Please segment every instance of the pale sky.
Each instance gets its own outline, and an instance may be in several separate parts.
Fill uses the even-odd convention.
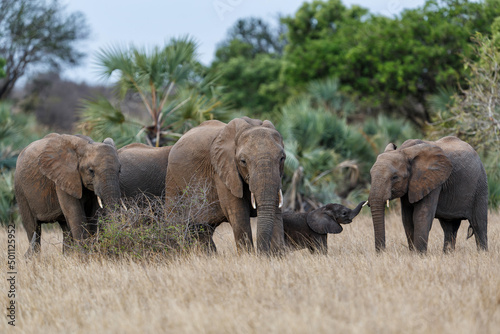
[[[278,14],[289,16],[294,14],[305,0],[185,0],[179,1],[149,0],[64,0],[60,2],[65,4],[69,12],[80,11],[84,14],[91,29],[91,35],[88,41],[82,43],[81,47],[88,55],[81,66],[63,72],[63,77],[79,82],[85,81],[90,84],[102,83],[96,75],[94,65],[96,50],[111,45],[128,45],[132,43],[139,47],[161,46],[173,37],[189,35],[195,39],[199,45],[200,60],[207,66],[213,59],[217,45],[225,39],[228,31],[238,19],[253,16],[261,18],[270,23],[274,23]],[[343,0],[343,4],[349,7],[355,3],[371,10],[371,12],[390,16],[398,14],[403,8],[415,8],[423,5],[426,0]]]

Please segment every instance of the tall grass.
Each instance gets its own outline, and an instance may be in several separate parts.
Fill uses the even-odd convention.
[[[231,229],[226,223],[217,228],[215,238],[219,253],[211,256],[196,251],[175,257],[152,257],[147,261],[137,261],[125,258],[117,259],[101,256],[62,255],[60,230],[43,228],[41,256],[26,262],[21,255],[29,246],[22,226],[16,232],[18,283],[16,301],[18,306],[17,331],[25,333],[151,333],[156,332],[179,333],[472,333],[498,333],[500,320],[500,214],[491,214],[489,232],[490,252],[478,252],[473,238],[466,241],[466,224],[459,230],[456,252],[446,255],[442,253],[443,234],[437,221],[431,231],[428,254],[423,256],[408,251],[399,214],[389,213],[387,219],[387,250],[379,255],[374,252],[373,228],[370,217],[364,212],[340,234],[329,236],[329,256],[311,255],[307,250],[290,253],[282,257],[261,257],[250,254],[236,255]],[[4,307],[7,302],[7,282],[2,278],[0,285],[0,302]],[[7,333],[11,331],[5,318],[0,323],[0,332]],[[7,235],[3,228],[0,232],[0,243],[5,246]],[[2,247],[0,261],[5,264],[6,250]]]

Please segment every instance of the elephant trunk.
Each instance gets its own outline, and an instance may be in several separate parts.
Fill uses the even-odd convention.
[[[352,221],[352,219],[358,215],[362,208],[365,203],[365,201],[363,201],[358,204],[355,209],[351,210],[349,217],[350,221]]]
[[[269,253],[271,244],[271,239],[273,231],[274,224],[275,218],[275,205],[274,203],[271,205],[266,204],[262,205],[259,205],[257,212],[258,217],[257,220],[257,248],[259,252]]]
[[[95,194],[100,197],[103,203],[101,203],[105,206],[113,207],[115,205],[119,203],[121,192],[120,194],[120,189],[118,177],[113,175],[104,178],[105,182],[101,181],[102,186],[95,188]]]
[[[279,207],[280,203],[281,180],[278,167],[274,168],[269,161],[264,160],[260,162],[259,171],[254,177],[250,177],[251,181],[256,181],[256,183],[250,182],[250,188],[254,196],[254,201],[257,208],[257,249],[259,252],[268,253],[275,247],[279,248],[283,246],[284,240],[282,224],[281,211]]]
[[[385,249],[385,201],[370,201],[370,208],[371,210],[374,229],[375,243],[375,248],[377,252]]]

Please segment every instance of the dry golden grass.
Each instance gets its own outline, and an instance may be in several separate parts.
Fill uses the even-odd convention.
[[[473,238],[466,241],[466,223],[460,228],[456,251],[452,254],[441,254],[443,235],[437,220],[431,233],[428,255],[424,256],[408,252],[399,215],[391,214],[387,221],[387,251],[378,255],[374,252],[373,229],[369,215],[359,217],[340,234],[329,237],[329,256],[312,255],[305,251],[292,252],[281,258],[269,258],[250,255],[235,256],[231,230],[226,223],[217,229],[218,255],[192,254],[168,261],[154,261],[142,263],[127,260],[85,259],[74,255],[62,256],[59,230],[44,231],[41,257],[25,262],[23,255],[29,245],[23,228],[17,227],[17,331],[27,333],[310,333],[500,333],[500,215],[490,214],[489,252],[478,252]],[[6,279],[2,279],[0,286],[2,308],[8,304]],[[4,316],[0,324],[0,333],[8,333],[11,329]],[[3,228],[0,233],[0,244],[6,245],[7,235]],[[3,246],[0,260],[5,267],[7,252]]]

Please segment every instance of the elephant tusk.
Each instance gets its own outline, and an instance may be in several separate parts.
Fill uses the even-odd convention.
[[[389,208],[389,200],[386,201],[387,208]]]
[[[279,203],[278,207],[281,208],[282,208],[283,204],[283,196],[282,191],[280,188],[278,196],[279,198]]]
[[[100,207],[101,208],[103,208],[103,206],[101,198],[98,196],[97,195],[97,200]]]
[[[122,206],[125,211],[128,211],[128,209],[124,202],[122,201],[124,200],[120,200]]]
[[[255,194],[251,193],[251,203],[253,208],[256,209],[257,209],[257,208],[254,195]]]
[[[367,205],[368,203],[368,201],[365,201],[362,206],[363,207]]]

